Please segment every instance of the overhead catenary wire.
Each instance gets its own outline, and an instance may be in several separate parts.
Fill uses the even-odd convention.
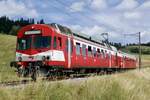
[[[90,20],[92,23],[94,22],[100,25],[102,25],[108,27],[109,28],[115,29],[115,27],[112,26],[109,26],[110,25],[104,24],[99,22],[98,20],[95,19],[88,16],[82,13],[78,13],[78,15],[82,16],[84,19],[81,20],[80,18],[78,18],[80,20],[79,22],[80,22],[80,24],[82,23],[80,21],[83,21],[83,20],[88,20],[89,21]],[[74,10],[74,9],[70,7],[70,5],[66,3],[62,2],[62,0],[61,1],[60,0],[55,0],[57,3],[61,4],[62,6],[64,6],[64,7],[69,7],[69,9]],[[89,12],[89,16],[92,12]],[[68,13],[70,15],[70,13]],[[77,17],[76,18],[77,18]],[[87,21],[86,21],[87,22]],[[86,24],[86,23],[85,24]]]
[[[77,14],[81,14],[79,15],[87,19],[88,17],[88,21],[89,20],[93,21],[97,23],[98,21],[97,20],[83,14],[83,13],[79,13]],[[69,5],[68,4],[63,2],[59,0],[54,0],[63,6],[66,7],[68,7],[70,8],[68,9],[75,10],[72,8],[68,6],[71,6]],[[91,13],[91,12],[90,11],[90,13]]]
[[[55,10],[56,10],[71,18],[73,18],[77,20],[81,20],[80,19],[72,15],[64,10],[59,8],[59,7],[54,4],[50,3],[53,8],[54,6]]]
[[[132,36],[136,37],[134,36],[138,37],[138,38],[139,44],[138,42],[139,50],[139,71],[141,68],[142,63],[141,54],[141,32],[137,32],[139,33],[126,34],[123,35],[126,36]]]

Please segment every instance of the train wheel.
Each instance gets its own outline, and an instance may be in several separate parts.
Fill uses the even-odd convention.
[[[35,72],[34,71],[31,75],[32,80],[35,81],[36,81],[37,77],[37,73]]]
[[[31,77],[33,81],[36,81],[37,77],[37,71],[36,67],[33,67],[32,70]]]

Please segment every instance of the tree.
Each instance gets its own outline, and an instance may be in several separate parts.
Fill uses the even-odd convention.
[[[17,35],[18,31],[20,28],[20,26],[13,25],[11,31],[10,29],[9,35]]]
[[[28,19],[30,18],[27,19],[21,18],[17,20],[12,20],[5,16],[1,16],[3,17],[0,17],[0,33],[14,35],[16,35],[16,33],[18,30],[19,29],[22,27],[27,26],[25,25],[35,24],[35,22],[33,18],[31,19],[32,18]],[[44,24],[45,23],[43,19],[37,22],[39,24]]]
[[[40,24],[44,24],[44,20],[42,18],[40,21]]]

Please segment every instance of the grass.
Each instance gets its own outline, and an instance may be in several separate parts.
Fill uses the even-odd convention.
[[[35,83],[29,85],[11,88],[7,88],[1,87],[0,90],[0,96],[1,100],[9,99],[12,100],[149,100],[150,96],[150,68],[146,68],[148,69],[142,69],[141,71],[137,70],[131,71],[125,73],[121,73],[113,75],[107,75],[101,76],[91,77],[85,80],[75,80],[71,81],[69,80],[53,82],[41,81],[39,81]]]
[[[14,79],[18,80],[18,76],[17,78],[15,71],[14,73],[14,69],[10,68],[9,65],[10,61],[14,60],[15,52],[16,37],[14,36],[4,35],[0,35],[0,81],[5,81],[14,80]]]
[[[142,55],[142,67],[150,67],[150,55]]]
[[[50,82],[39,80],[35,83],[28,84],[28,85],[13,87],[0,87],[0,100],[149,100],[150,96],[150,68],[146,68],[139,71],[138,69],[136,70],[129,71],[124,73],[120,73],[113,75],[107,75],[92,77],[90,77],[84,80],[74,80],[72,81],[68,80],[62,81]],[[0,81],[20,80],[19,79],[13,69],[9,67],[9,62],[14,59],[14,54],[16,38],[17,37],[5,35],[0,35]],[[150,66],[150,56],[148,55],[144,55],[142,56],[143,66],[148,67]]]

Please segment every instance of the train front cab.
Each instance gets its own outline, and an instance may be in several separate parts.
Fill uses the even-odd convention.
[[[71,52],[71,47],[70,45],[72,40],[71,41],[71,37],[64,36],[60,34],[56,34],[58,33],[51,27],[47,25],[30,25],[21,29],[18,33],[17,37],[16,52],[16,60],[10,63],[12,64],[9,65],[16,67],[19,71],[20,69],[20,68],[29,70],[30,66],[43,66],[47,68],[54,67],[56,67],[67,68],[71,66],[71,60],[69,64],[68,62],[69,58],[68,59],[68,54],[70,55],[69,57],[72,55],[67,52]],[[70,48],[68,48],[69,46]],[[29,73],[28,71],[27,73]]]

